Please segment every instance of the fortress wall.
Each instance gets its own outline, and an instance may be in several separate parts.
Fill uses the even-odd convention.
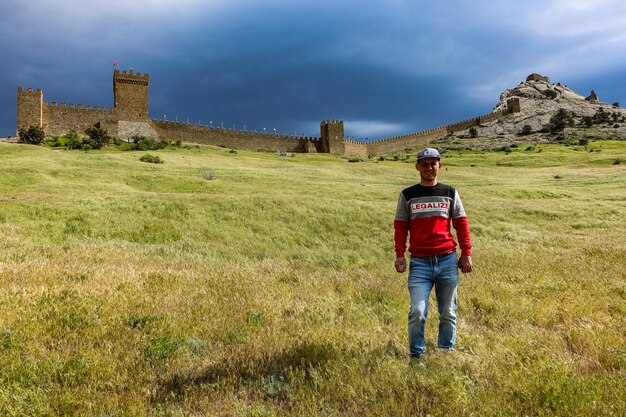
[[[369,154],[368,144],[359,142],[349,141],[344,141],[344,155],[357,157],[362,158],[368,158]]]
[[[100,123],[101,127],[106,128],[111,135],[117,135],[117,120],[116,116],[112,110],[105,107],[95,107],[79,105],[69,104],[62,103],[59,106],[55,101],[50,104],[46,103],[43,109],[43,128],[47,135],[63,135],[73,130],[80,134],[84,134],[86,129]]]
[[[475,118],[469,119],[448,125],[446,126],[448,134],[452,134],[457,132],[466,130],[474,126],[479,125],[480,121],[480,116]]]
[[[319,139],[280,135],[266,134],[258,132],[252,132],[215,128],[194,124],[185,124],[152,120],[150,124],[160,139],[174,141],[190,142],[231,148],[263,151],[282,152],[309,152],[314,151],[321,152]],[[312,143],[314,147],[310,148]]]
[[[501,111],[496,111],[492,113],[480,116],[479,119],[479,124],[482,124],[490,122],[498,119],[502,117],[507,114],[509,112],[500,110]]]
[[[440,127],[416,133],[404,135],[396,137],[374,141],[368,143],[368,149],[369,155],[378,155],[390,153],[417,146],[424,146],[431,142],[431,141],[447,135],[447,131],[446,127]]]

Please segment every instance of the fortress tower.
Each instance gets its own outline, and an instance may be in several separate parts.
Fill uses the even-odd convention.
[[[334,154],[343,155],[345,150],[344,135],[344,125],[342,120],[325,120],[320,123],[320,144],[321,152]]]
[[[41,89],[37,89],[34,93],[30,87],[25,92],[20,86],[17,91],[17,128],[27,128],[31,126],[43,127],[43,94]]]
[[[148,117],[148,96],[149,74],[134,73],[131,68],[128,73],[124,71],[115,70],[113,76],[114,106],[114,110],[122,120],[133,121],[140,121],[145,122]]]
[[[519,98],[515,97],[516,98],[509,98],[507,101],[507,112],[510,113],[521,112],[521,107]]]

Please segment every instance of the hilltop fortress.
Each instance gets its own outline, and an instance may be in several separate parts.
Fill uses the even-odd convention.
[[[95,126],[105,129],[113,136],[127,140],[135,134],[163,140],[180,141],[242,149],[307,153],[313,152],[364,157],[385,154],[411,147],[424,145],[435,139],[498,119],[508,114],[520,111],[520,101],[516,98],[509,99],[504,107],[487,114],[463,121],[419,132],[367,142],[350,141],[345,139],[343,120],[325,120],[320,123],[320,137],[316,138],[223,128],[219,127],[151,119],[148,115],[148,98],[149,74],[136,73],[131,69],[127,71],[113,70],[114,104],[112,108],[51,102],[44,102],[42,90],[17,88],[17,129],[40,126],[47,135],[63,135],[72,130],[81,133],[90,127]]]

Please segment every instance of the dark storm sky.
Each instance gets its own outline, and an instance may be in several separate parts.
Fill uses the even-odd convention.
[[[346,136],[371,139],[423,130],[492,111],[502,91],[518,84],[531,72],[540,72],[586,96],[593,88],[603,102],[626,104],[626,2],[615,0],[528,0],[524,2],[474,0],[422,1],[237,0],[221,1],[180,0],[174,1],[140,0],[1,0],[0,5],[0,71],[0,137],[16,134],[16,87],[43,88],[45,101],[112,106],[112,64],[119,59],[120,69],[150,73],[150,117],[242,128],[319,136],[319,121],[330,118],[345,120]]]

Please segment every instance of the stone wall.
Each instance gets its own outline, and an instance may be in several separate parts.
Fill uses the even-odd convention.
[[[368,144],[366,143],[345,140],[343,141],[344,147],[344,155],[349,156],[357,157],[365,159],[369,157],[369,151]]]
[[[150,125],[161,139],[173,141],[179,140],[185,142],[204,144],[230,148],[278,152],[322,152],[320,142],[318,138],[268,134],[257,132],[215,128],[207,126],[194,124],[186,124],[163,121],[151,120]]]
[[[430,129],[425,131],[402,135],[390,138],[373,141],[368,143],[368,155],[378,155],[387,154],[418,146],[424,146],[436,139],[447,135],[446,127],[437,127],[439,128]]]
[[[50,104],[46,103],[43,113],[43,122],[41,126],[47,135],[63,135],[73,130],[79,133],[84,133],[86,129],[95,125],[99,125],[108,130],[110,134],[117,136],[117,131],[116,126],[117,118],[113,111],[105,107],[97,107],[91,108],[91,106],[84,107],[81,105],[76,106],[72,104],[67,105],[62,102],[59,106],[55,101]]]

